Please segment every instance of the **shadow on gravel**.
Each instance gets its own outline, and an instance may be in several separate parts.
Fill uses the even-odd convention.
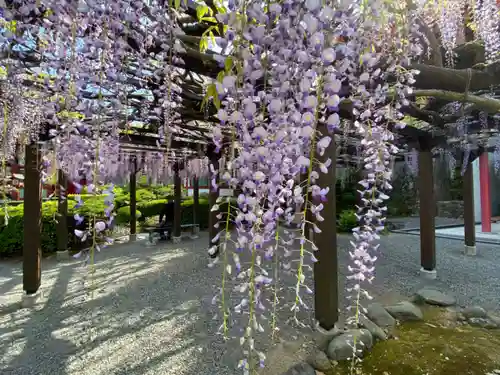
[[[98,257],[94,275],[88,279],[77,263],[58,264],[53,260],[43,260],[43,289],[45,293],[40,311],[9,308],[0,313],[0,373],[8,375],[141,375],[167,374],[184,375],[234,375],[241,350],[236,340],[225,342],[216,333],[221,323],[219,317],[213,320],[215,306],[210,305],[212,297],[220,286],[222,267],[208,269],[206,251],[207,235],[203,232],[198,240],[149,248],[140,243],[119,245],[104,251]],[[434,284],[444,291],[453,293],[461,304],[479,304],[490,310],[499,310],[500,280],[500,264],[497,260],[498,248],[478,246],[481,257],[472,258],[461,255],[456,251],[464,245],[459,241],[445,241],[438,239],[436,243],[438,262],[438,279]],[[376,268],[376,279],[367,288],[379,301],[389,303],[409,296],[422,285],[419,275],[419,237],[395,234],[382,237]],[[281,298],[278,315],[279,337],[292,341],[302,334],[285,323],[293,317],[289,305],[295,300],[293,288],[296,276],[287,274],[279,272]],[[2,264],[0,268],[0,289],[10,295],[0,297],[13,307],[17,301],[8,296],[22,292],[21,263],[9,266]],[[338,238],[340,309],[343,314],[349,302],[345,297],[347,269],[349,264],[350,236],[341,234]],[[310,324],[313,313],[312,295],[303,293],[302,298],[311,309],[298,314],[303,323]],[[238,328],[230,331],[230,336],[240,337],[248,316],[232,316]],[[255,342],[261,351],[267,352],[271,344],[268,330]],[[228,292],[226,304],[235,307],[246,293]],[[227,291],[237,287],[239,281],[229,280]],[[313,288],[312,273],[308,271],[307,284]],[[265,311],[266,318],[271,319],[271,311]],[[272,293],[262,297],[272,301]],[[249,259],[243,254],[242,263]]]
[[[61,265],[49,260],[44,263],[42,308],[38,310],[19,309],[15,311],[7,309],[0,317],[0,373],[8,375],[49,375],[90,374],[94,375],[171,373],[157,367],[180,367],[176,374],[192,374],[199,365],[201,351],[194,346],[200,346],[200,340],[193,339],[200,330],[206,332],[210,328],[200,306],[204,290],[199,290],[196,281],[196,275],[201,267],[197,254],[187,247],[191,244],[186,242],[184,250],[175,249],[172,244],[162,248],[147,249],[141,245],[133,246],[125,245],[121,254],[114,248],[97,262],[95,275],[83,285],[83,275],[79,264],[73,263]],[[18,292],[23,275],[14,275]],[[92,298],[86,293],[93,289]],[[1,287],[12,289],[7,284]]]

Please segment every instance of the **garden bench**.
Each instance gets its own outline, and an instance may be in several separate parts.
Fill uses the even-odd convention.
[[[148,234],[149,243],[154,244],[154,237],[153,237],[155,233],[166,233],[166,237],[165,240],[172,238],[173,228],[173,223],[170,222],[160,226],[150,227],[144,228]],[[191,229],[191,237],[196,238],[199,232],[199,224],[182,224],[181,227],[181,232],[187,229]]]

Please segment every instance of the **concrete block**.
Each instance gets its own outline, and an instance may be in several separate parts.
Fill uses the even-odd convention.
[[[435,270],[426,270],[423,268],[421,268],[420,271],[420,276],[425,279],[430,280],[436,280],[437,276],[437,271]]]

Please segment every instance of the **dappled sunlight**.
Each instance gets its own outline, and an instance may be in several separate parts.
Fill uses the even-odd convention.
[[[96,375],[110,374],[119,369],[139,365],[153,358],[169,352],[173,352],[187,345],[193,345],[193,339],[174,339],[182,335],[184,330],[195,322],[197,317],[187,314],[177,316],[153,323],[140,330],[126,333],[105,342],[105,345],[97,345],[91,350],[70,360],[67,369],[68,373],[86,373]],[[101,331],[101,325],[98,323],[93,325],[91,331],[92,341],[99,341],[105,331]],[[122,326],[128,326],[127,321],[122,321],[120,326],[120,319],[109,317],[113,319],[116,325],[108,331],[119,331]],[[153,343],[149,339],[152,335],[158,337],[157,332],[162,332],[162,339]],[[170,358],[163,360],[170,363]],[[54,332],[56,336],[62,332]]]
[[[4,310],[0,317],[0,344],[5,355],[0,362],[1,371],[24,373],[23,366],[43,356],[57,373],[91,375],[122,373],[126,369],[138,374],[169,373],[172,368],[186,369],[200,362],[207,363],[202,357],[212,354],[205,350],[210,340],[206,332],[211,330],[209,321],[212,314],[203,310],[203,301],[211,298],[210,284],[203,282],[204,275],[211,273],[206,268],[206,259],[203,250],[206,240],[203,234],[201,240],[188,242],[183,246],[168,244],[162,247],[147,248],[140,243],[130,245],[110,247],[100,254],[95,266],[91,281],[84,282],[90,275],[90,267],[83,268],[77,260],[66,263],[58,263],[53,259],[45,259],[40,301],[34,309],[19,309],[22,293],[22,274],[14,275],[17,282],[8,300],[11,305],[16,298],[17,309],[11,311]],[[89,294],[89,286],[94,292]]]
[[[221,277],[220,270],[207,268],[206,248],[207,238],[202,232],[199,240],[188,242],[179,248],[172,244],[148,249],[141,244],[111,247],[100,254],[93,277],[95,289],[92,298],[88,294],[88,289],[82,285],[82,279],[88,275],[88,269],[82,268],[78,262],[58,263],[46,260],[47,272],[43,274],[43,297],[39,307],[31,310],[19,309],[0,313],[0,347],[4,355],[0,362],[0,373],[29,374],[28,368],[41,360],[47,368],[63,375],[111,375],[118,374],[137,375],[176,374],[180,375],[203,374],[235,374],[234,365],[242,357],[236,341],[225,342],[215,334],[221,320],[211,320],[215,312],[210,302]],[[418,261],[411,261],[419,242],[406,237],[391,235],[383,239],[384,252],[381,256],[379,272],[391,272],[394,277],[376,278],[372,287],[374,295],[386,295],[389,290],[406,293],[403,287],[413,282],[416,276],[409,274],[407,268]],[[278,315],[281,339],[297,340],[297,330],[286,323],[291,311],[283,305]],[[345,272],[347,253],[339,251],[340,272]],[[255,338],[262,349],[269,349],[268,336]],[[303,311],[300,315],[301,321],[308,323],[312,313]],[[15,290],[22,290],[22,275],[18,273]],[[282,274],[280,279],[283,286],[287,285],[289,276]],[[339,235],[339,243],[341,250],[348,239]],[[448,252],[453,244],[437,242]],[[228,298],[231,303],[239,303],[235,298]],[[447,262],[455,262],[449,253]],[[309,295],[304,300],[312,306]],[[249,254],[242,254],[243,261]],[[452,265],[457,269],[458,263]]]
[[[94,291],[94,298],[102,297],[111,295],[116,289],[124,286],[128,283],[146,276],[150,276],[161,271],[169,261],[182,258],[188,254],[188,250],[183,248],[153,255],[147,258],[137,258],[119,262],[115,265],[116,258],[109,260],[104,260],[96,264],[92,274],[90,266],[84,267],[79,267],[76,271],[77,277],[71,284],[72,293],[67,296],[64,304],[80,304],[82,299],[89,289]],[[82,286],[85,281],[86,289]]]
[[[7,346],[6,350],[2,354],[2,359],[0,363],[8,363],[15,359],[18,355],[19,357],[25,349],[28,342],[28,339],[22,336],[22,331],[19,330],[11,334],[16,338],[17,346]],[[2,347],[4,344],[2,341]]]

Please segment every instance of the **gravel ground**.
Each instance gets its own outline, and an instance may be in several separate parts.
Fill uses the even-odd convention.
[[[143,243],[117,245],[100,254],[93,279],[95,291],[92,299],[86,295],[82,282],[86,274],[76,262],[58,263],[53,259],[44,260],[41,303],[36,310],[19,309],[22,287],[21,262],[0,262],[0,374],[5,375],[116,375],[120,374],[135,375],[223,375],[238,374],[234,367],[240,356],[238,345],[233,341],[225,342],[215,333],[220,323],[212,319],[214,313],[211,300],[220,282],[221,268],[207,269],[206,245],[208,234],[202,233],[199,240],[187,240],[180,245],[170,244],[146,248]],[[463,246],[460,241],[437,239],[438,263],[438,279],[435,283],[441,290],[454,292],[461,305],[479,304],[490,310],[500,311],[500,263],[498,256],[499,247],[478,244],[478,257],[466,258],[461,253]],[[377,277],[369,289],[379,299],[389,302],[409,296],[423,284],[418,276],[419,266],[419,242],[417,236],[393,234],[383,237],[377,267]],[[345,277],[349,236],[339,236],[340,275]],[[282,337],[289,339],[296,331],[282,323]],[[282,322],[291,315],[286,307],[278,318]],[[259,344],[265,350],[268,346],[268,342],[262,338]],[[340,277],[340,290],[344,289],[344,277]],[[342,311],[349,303],[342,297]],[[298,316],[307,322],[308,314]],[[285,299],[290,300],[291,296],[284,291]],[[229,298],[233,304],[238,299]]]

